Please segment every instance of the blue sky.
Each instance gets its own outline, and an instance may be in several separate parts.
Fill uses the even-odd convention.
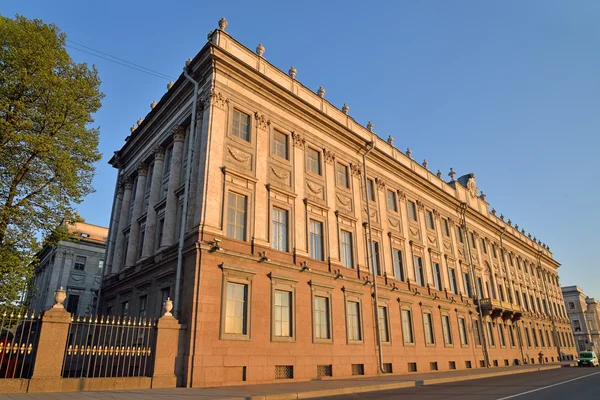
[[[253,50],[260,42],[266,47],[265,58],[286,72],[292,64],[298,69],[297,79],[310,88],[325,87],[327,99],[339,107],[347,102],[352,116],[363,125],[372,120],[379,137],[394,136],[398,149],[410,147],[416,160],[428,159],[430,170],[447,173],[452,166],[459,175],[475,171],[479,188],[485,192],[490,205],[549,245],[562,266],[559,270],[562,285],[580,285],[589,296],[600,297],[600,274],[594,252],[600,247],[598,198],[600,194],[596,152],[600,144],[600,23],[600,1],[514,1],[492,2],[470,1],[304,1],[300,2],[192,1],[168,2],[146,1],[87,1],[3,0],[0,11],[5,17],[19,14],[57,24],[73,41],[177,78],[186,59],[195,55],[223,15],[229,20],[228,32]],[[168,81],[68,48],[74,60],[97,65],[106,97],[95,121],[101,128],[100,149],[104,156],[98,167],[94,185],[97,191],[79,206],[80,214],[90,223],[108,225],[116,171],[106,164],[113,152],[121,147],[131,125],[150,111],[150,103],[164,94]]]

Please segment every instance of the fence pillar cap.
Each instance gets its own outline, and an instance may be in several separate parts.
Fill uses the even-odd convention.
[[[71,314],[62,308],[51,308],[44,312],[42,318],[43,322],[69,323],[71,322]]]
[[[158,329],[180,329],[180,325],[178,320],[174,317],[165,315],[159,319],[157,325]]]

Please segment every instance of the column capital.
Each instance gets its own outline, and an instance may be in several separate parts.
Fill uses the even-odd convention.
[[[128,179],[125,179],[123,186],[125,190],[131,190],[133,187],[133,180],[130,178],[126,178]]]
[[[171,132],[172,133],[174,142],[182,142],[184,141],[185,133],[185,128],[179,125],[173,128]]]
[[[148,171],[148,167],[147,165],[143,163],[139,163],[136,168],[139,176],[146,176]]]
[[[155,146],[153,150],[154,154],[155,160],[164,160],[165,154],[164,148],[161,146],[157,146],[159,145]]]

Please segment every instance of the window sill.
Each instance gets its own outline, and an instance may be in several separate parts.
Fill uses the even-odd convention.
[[[272,336],[271,342],[288,343],[294,343],[296,342],[296,338],[294,337],[284,337],[274,336],[273,338]]]
[[[407,342],[403,343],[405,347],[414,347],[417,345],[413,342]]]
[[[222,334],[220,337],[220,340],[235,341],[249,341],[252,339],[247,335],[225,334]]]
[[[325,339],[317,338],[313,338],[313,343],[316,344],[333,344],[333,340],[331,339]]]

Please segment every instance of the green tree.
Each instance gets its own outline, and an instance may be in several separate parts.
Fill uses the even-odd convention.
[[[94,121],[92,116],[101,106],[100,80],[96,68],[73,62],[65,48],[66,35],[53,24],[46,24],[39,20],[30,20],[18,15],[13,19],[0,15],[0,305],[16,301],[26,287],[36,261],[36,254],[45,240],[56,241],[64,238],[66,230],[56,229],[64,221],[76,220],[74,205],[82,202],[85,196],[93,191],[91,183],[95,170],[94,163],[102,158],[98,150],[99,130],[88,126]]]

